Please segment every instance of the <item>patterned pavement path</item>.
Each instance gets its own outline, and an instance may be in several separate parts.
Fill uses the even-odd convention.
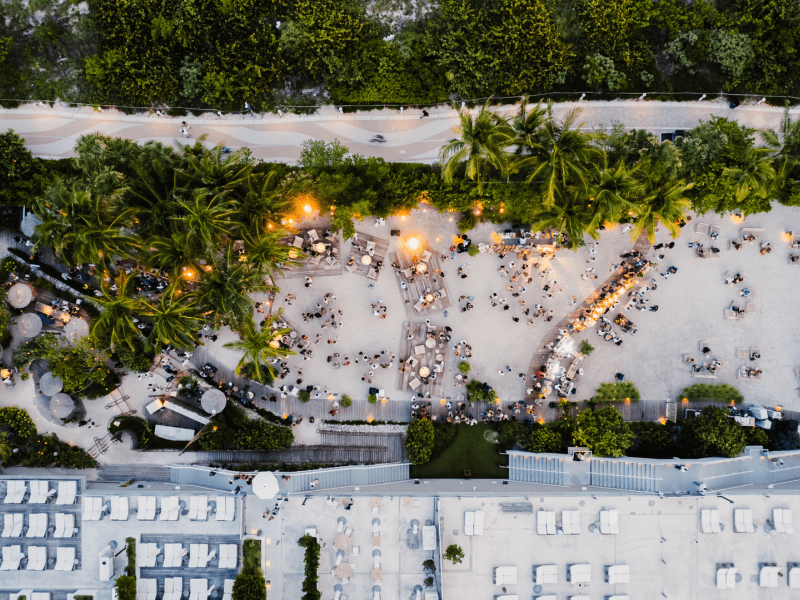
[[[208,145],[224,144],[233,149],[248,146],[256,157],[273,162],[295,163],[299,157],[302,142],[311,139],[330,141],[338,139],[354,153],[400,162],[435,163],[442,145],[453,136],[458,120],[456,111],[448,108],[431,108],[429,118],[421,119],[419,110],[411,109],[402,112],[392,109],[343,114],[333,107],[325,107],[316,114],[307,116],[287,115],[227,115],[219,118],[212,112],[200,117],[173,117],[150,115],[127,115],[115,110],[97,111],[90,107],[74,108],[58,104],[53,107],[29,105],[16,109],[0,109],[0,132],[11,128],[24,137],[29,148],[37,156],[59,158],[73,156],[74,143],[82,135],[95,132],[133,139],[140,143],[155,140],[168,144],[189,142],[180,134],[181,120],[189,122],[192,139],[204,134]],[[783,108],[764,106],[741,106],[732,110],[723,102],[670,102],[625,100],[627,101],[564,103],[553,105],[553,113],[558,119],[577,106],[582,110],[581,119],[586,130],[608,128],[614,122],[621,122],[630,128],[646,129],[656,134],[691,128],[715,115],[731,118],[749,127],[779,129]],[[387,141],[381,144],[369,142],[378,133]],[[498,107],[497,111],[512,114],[516,107]],[[795,119],[800,113],[800,107],[790,111]]]

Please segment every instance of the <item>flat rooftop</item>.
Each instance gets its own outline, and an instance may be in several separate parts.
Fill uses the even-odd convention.
[[[558,600],[581,595],[597,600],[616,595],[649,600],[663,598],[686,600],[780,598],[798,598],[798,591],[788,588],[788,565],[800,560],[797,536],[769,531],[774,508],[790,509],[800,517],[800,497],[788,494],[742,494],[658,498],[652,495],[628,494],[594,496],[584,493],[564,496],[474,497],[448,497],[439,499],[439,520],[442,548],[458,543],[466,555],[463,563],[455,565],[445,560],[442,574],[443,600],[490,599],[505,593],[518,595],[521,600],[553,593]],[[734,589],[718,590],[716,584],[717,567],[732,562],[739,574]],[[483,536],[465,536],[464,515],[465,511],[483,511],[485,520]],[[734,509],[752,509],[755,533],[734,533]],[[779,567],[778,588],[765,588],[758,585],[759,568],[767,562]],[[721,534],[701,533],[701,509],[719,510]],[[619,534],[605,536],[599,532],[600,514],[604,510],[617,510]],[[555,511],[556,535],[537,534],[537,514],[540,510]],[[568,565],[591,564],[591,582],[571,584],[567,581]],[[606,568],[612,565],[629,565],[630,584],[607,584]],[[557,583],[535,587],[535,566],[556,565]],[[511,565],[517,568],[517,584],[494,585],[494,568]],[[579,511],[581,533],[567,536],[562,529],[562,513],[566,511]]]

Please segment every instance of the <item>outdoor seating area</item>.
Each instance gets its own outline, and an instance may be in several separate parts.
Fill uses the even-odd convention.
[[[421,398],[429,398],[433,396],[442,396],[445,389],[445,373],[448,353],[447,346],[451,338],[449,332],[443,327],[430,326],[423,322],[405,322],[401,339],[400,358],[398,365],[397,391],[411,391]]]
[[[298,230],[296,234],[291,234],[280,241],[291,248],[289,254],[289,259],[302,261],[300,265],[289,264],[282,268],[284,278],[289,279],[316,277],[334,276],[342,274],[342,267],[340,255],[341,245],[339,233],[331,233],[330,229],[320,230],[312,228]]]
[[[352,239],[351,253],[345,264],[347,271],[367,278],[376,281],[380,274],[381,270],[384,266],[389,246],[389,241],[363,233],[355,233]]]
[[[451,301],[438,254],[432,250],[422,238],[411,237],[402,244],[400,249],[392,255],[392,267],[395,271],[408,318],[411,319],[424,316],[448,309],[451,305]]]

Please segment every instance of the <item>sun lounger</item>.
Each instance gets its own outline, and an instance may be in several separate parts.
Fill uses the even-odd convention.
[[[555,511],[547,511],[546,516],[546,529],[548,535],[556,535],[556,528]]]
[[[25,570],[32,570],[37,571],[44,570],[47,562],[47,547],[42,547],[30,546],[27,548],[28,554],[28,562]]]
[[[7,546],[2,548],[2,564],[0,564],[0,571],[10,571],[19,569],[20,562],[25,555],[21,550],[21,545],[15,545],[13,546]]]
[[[190,544],[189,557],[189,561],[188,568],[198,568],[200,557],[200,553],[199,544]]]
[[[7,480],[6,495],[4,501],[5,504],[17,504],[21,503],[27,490],[26,482],[18,480]]]
[[[30,483],[30,487],[31,493],[27,503],[30,504],[41,504],[47,502],[49,491],[49,481],[33,480]]]
[[[33,513],[28,515],[28,520],[29,526],[25,537],[32,538],[43,538],[46,534],[48,523],[48,517],[46,513]]]
[[[207,600],[209,593],[207,581],[206,579],[190,579],[190,600]]]
[[[800,567],[790,567],[788,574],[788,586],[792,589],[800,589]]]
[[[619,534],[618,523],[618,513],[616,510],[600,511],[600,533],[606,535],[615,534]]]
[[[752,521],[752,510],[748,509],[734,509],[734,531],[737,533],[751,533],[755,532]]]
[[[58,481],[58,492],[56,502],[57,505],[69,505],[74,504],[77,492],[77,481]]]
[[[591,565],[587,563],[583,564],[574,564],[568,566],[568,572],[569,582],[573,584],[576,583],[591,583]]]
[[[701,509],[701,529],[702,533],[708,534],[712,533],[711,524],[711,509]]]
[[[608,576],[608,583],[613,584],[630,583],[630,570],[629,565],[610,565],[607,570]]]
[[[712,533],[721,533],[720,521],[719,510],[712,508],[710,517]]]
[[[773,509],[773,527],[777,533],[785,533],[786,529],[783,522],[783,509]]]
[[[223,600],[232,600],[232,595],[234,580],[230,579],[226,579],[224,582],[224,589]]]
[[[2,537],[7,538],[11,538],[20,537],[23,528],[24,514],[22,513],[6,513],[4,516],[4,527]]]
[[[484,511],[476,511],[475,516],[474,535],[479,536],[483,536],[484,515]]]
[[[503,566],[494,568],[494,585],[505,585],[509,584],[514,585],[517,583],[517,566]]]
[[[466,536],[474,536],[474,525],[475,513],[472,511],[466,511],[464,514],[464,532]]]
[[[717,589],[723,590],[727,588],[727,576],[728,568],[721,568],[717,569],[716,578],[716,583]]]
[[[221,544],[219,550],[219,563],[218,568],[231,569],[236,569],[238,557],[238,546],[234,544]]]
[[[778,579],[779,567],[769,566],[762,566],[759,573],[759,587],[778,587]]]
[[[57,558],[54,570],[59,571],[72,571],[74,567],[74,563],[76,555],[76,549],[73,547],[57,547]]]
[[[198,507],[199,497],[195,496],[190,496],[189,503],[189,511],[187,515],[190,520],[197,520],[198,516]]]
[[[38,592],[32,592],[29,597],[33,600],[50,600],[52,594],[48,593]]]
[[[698,233],[703,234],[707,234],[709,230],[709,228],[707,224],[703,223],[697,223],[695,227],[695,231]]]
[[[535,572],[535,585],[553,584],[557,584],[557,565],[541,565],[536,567]]]
[[[546,511],[540,509],[537,513],[537,535],[547,535],[547,520]]]

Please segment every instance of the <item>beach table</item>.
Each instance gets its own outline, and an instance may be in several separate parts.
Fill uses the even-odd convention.
[[[421,355],[425,353],[425,347],[422,345],[415,345],[414,348],[414,354],[417,355]]]
[[[409,384],[412,390],[416,390],[421,384],[420,380],[416,377],[410,381]]]

